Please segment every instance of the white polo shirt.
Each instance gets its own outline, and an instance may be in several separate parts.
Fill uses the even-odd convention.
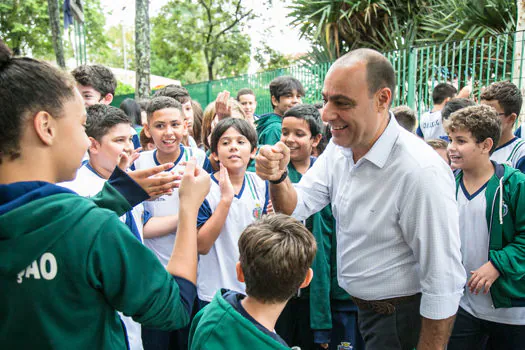
[[[331,203],[336,222],[338,282],[349,294],[365,300],[378,300],[409,295],[422,292],[420,314],[428,319],[443,319],[454,315],[457,311],[466,277],[461,261],[458,213],[455,197],[455,183],[451,170],[434,150],[417,137],[400,128],[392,115],[388,126],[367,154],[354,164],[351,149],[339,147],[331,143],[297,185],[298,203],[293,215],[301,221]]]

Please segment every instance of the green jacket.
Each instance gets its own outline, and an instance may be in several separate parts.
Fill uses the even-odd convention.
[[[280,141],[281,137],[282,121],[282,117],[274,113],[270,113],[261,116],[256,122],[256,129],[258,136],[258,142],[259,146],[266,145],[273,145]]]
[[[318,245],[317,253],[312,264],[313,278],[309,286],[302,294],[309,297],[310,301],[310,327],[314,330],[327,330],[332,329],[331,304],[331,299],[340,300],[347,300],[351,298],[337,283],[336,249],[335,220],[332,214],[331,206],[327,205],[321,211],[314,214],[306,220],[306,226],[311,231],[315,238]],[[291,162],[288,164],[288,171],[289,177],[292,183],[298,183],[303,175],[297,171]],[[311,156],[311,166],[315,162],[315,158]]]
[[[125,198],[107,183],[100,195],[89,200],[61,187],[43,182],[24,182],[0,186],[0,284],[2,296],[0,303],[0,343],[3,349],[111,349],[125,349],[127,345],[124,329],[116,309],[146,326],[168,330],[179,328],[189,323],[189,315],[180,299],[179,286],[151,252],[136,239],[118,217],[131,208]],[[114,210],[101,209],[97,204]]]
[[[525,307],[525,175],[518,170],[506,165],[493,163],[495,167],[495,174],[489,179],[485,193],[486,203],[486,218],[490,236],[488,258],[500,273],[500,277],[495,281],[490,290],[493,303],[495,308],[514,307]],[[459,172],[456,176],[456,189],[458,189],[463,173]]]
[[[254,324],[244,317],[229,303],[223,297],[221,291],[218,291],[211,303],[201,310],[195,317],[192,322],[189,337],[189,349],[192,350],[219,350],[223,349],[234,350],[255,349],[259,350],[272,349],[289,349],[257,328]]]

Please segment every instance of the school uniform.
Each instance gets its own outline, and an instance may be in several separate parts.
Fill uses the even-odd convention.
[[[419,125],[415,133],[426,140],[435,139],[442,139],[448,142],[448,136],[443,127],[441,109],[440,111],[430,112],[432,111],[425,112],[420,118]]]
[[[0,290],[4,291],[0,303],[0,344],[9,349],[84,349],[122,349],[127,347],[126,331],[117,313],[116,308],[145,325],[167,329],[175,329],[188,323],[196,287],[187,280],[170,276],[150,251],[143,246],[117,217],[131,210],[130,203],[107,181],[98,195],[90,199],[84,198],[66,188],[45,182],[34,181],[0,185],[0,253],[4,259],[0,269]],[[129,189],[134,183],[130,178],[127,184],[118,183]]]
[[[196,315],[192,323],[190,332],[189,347],[190,350],[210,349],[219,350],[223,349],[234,350],[255,349],[260,350],[273,349],[278,350],[283,349],[290,349],[282,339],[273,330],[268,330],[247,313],[242,306],[241,301],[244,295],[231,291],[217,291],[216,295],[210,303]]]
[[[520,138],[522,138],[522,130],[523,122],[515,131],[514,135]]]
[[[258,143],[260,146],[268,144],[269,145],[273,145],[280,141],[281,136],[282,122],[282,117],[274,113],[269,113],[260,116],[258,120],[256,120],[256,131],[258,135]]]
[[[467,287],[460,301],[460,308],[448,349],[475,349],[480,348],[484,336],[489,336],[490,349],[522,349],[525,338],[525,283],[522,277],[525,272],[525,255],[522,251],[525,247],[525,218],[522,214],[525,209],[525,176],[517,170],[505,165],[494,163],[495,173],[484,186],[471,195],[467,192],[463,183],[463,173],[459,172],[456,178],[457,188],[456,192],[460,217],[460,228],[462,259],[468,276],[488,261],[501,273],[500,277],[496,279],[488,294],[481,292],[476,295],[470,292]]]
[[[490,159],[498,163],[508,165],[519,170],[523,173],[525,173],[525,140],[515,137],[505,144],[497,148],[496,149],[491,156]]]
[[[107,180],[103,178],[93,169],[89,163],[85,163],[79,168],[75,180],[59,184],[61,186],[69,189],[84,197],[92,197],[98,194],[102,189]],[[119,217],[120,221],[128,226],[132,234],[141,242],[143,241],[143,220],[142,215],[144,211],[142,204],[138,204],[131,210]],[[131,350],[143,350],[141,332],[141,325],[133,320],[131,317],[128,317],[119,312],[120,317],[124,323],[129,344]]]
[[[211,248],[208,254],[199,256],[197,287],[199,301],[210,302],[220,288],[228,289],[245,294],[245,284],[236,279],[236,264],[239,260],[238,241],[243,230],[249,225],[266,213],[269,197],[269,187],[267,182],[261,179],[254,173],[246,172],[240,191],[234,197],[224,224],[218,237]],[[216,177],[218,173],[212,176],[210,191],[199,210],[197,226],[202,227],[213,214],[221,200],[221,193],[219,183]]]

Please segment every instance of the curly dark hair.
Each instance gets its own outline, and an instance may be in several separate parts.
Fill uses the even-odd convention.
[[[100,93],[102,97],[106,96],[108,94],[114,95],[117,84],[117,81],[110,69],[102,65],[95,64],[93,65],[82,65],[74,69],[71,73],[76,81],[81,85],[86,86],[91,86]]]
[[[514,113],[519,116],[521,109],[523,99],[520,91],[516,85],[509,81],[503,81],[494,83],[489,86],[482,92],[480,96],[480,100],[484,100],[489,101],[496,100],[504,110],[505,116],[508,116]]]

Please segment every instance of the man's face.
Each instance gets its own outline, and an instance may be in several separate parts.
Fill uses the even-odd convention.
[[[101,167],[109,173],[111,173],[117,165],[121,155],[124,151],[130,156],[134,148],[132,140],[132,129],[128,123],[121,123],[112,127],[99,141],[92,139],[92,144],[90,148],[90,160],[96,162],[98,167]]]
[[[274,96],[271,97],[274,108],[274,113],[279,114],[277,115],[283,116],[285,112],[294,106],[298,104],[302,103],[302,96],[296,90],[292,90],[291,92],[282,96],[281,95],[278,101]]]
[[[77,87],[84,101],[84,105],[87,107],[97,104],[108,104],[110,103],[106,103],[106,99],[97,91],[91,86],[85,86],[77,83]]]
[[[247,117],[252,118],[256,109],[257,105],[257,103],[254,95],[250,94],[247,94],[239,96],[239,101]]]
[[[336,66],[331,68],[324,82],[323,97],[325,105],[322,116],[322,120],[330,125],[334,142],[338,145],[347,148],[359,148],[367,150],[371,147],[377,138],[381,123],[381,117],[379,111],[378,93],[371,96],[368,90],[368,84],[366,78],[366,62],[359,61],[347,66]]]

